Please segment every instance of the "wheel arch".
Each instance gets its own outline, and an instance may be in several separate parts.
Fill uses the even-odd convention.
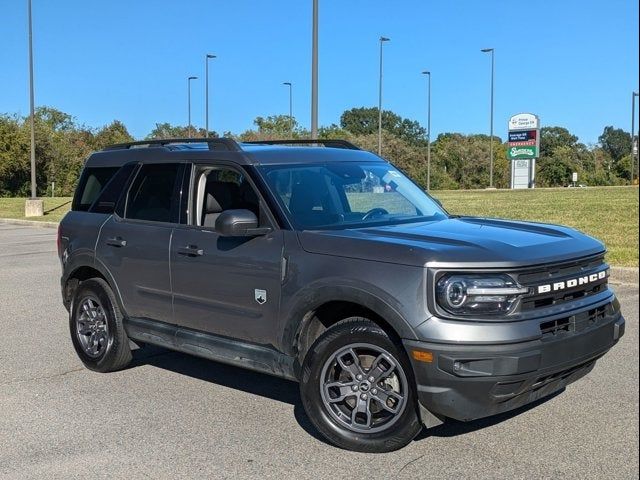
[[[310,286],[298,295],[297,299],[286,315],[282,331],[282,345],[287,353],[297,358],[297,363],[302,363],[304,356],[313,342],[327,329],[339,321],[349,317],[357,316],[366,317],[383,328],[388,335],[397,340],[402,338],[418,339],[410,325],[391,302],[378,293],[374,293],[353,286],[326,285],[322,287]]]
[[[114,279],[106,267],[96,260],[95,262],[78,263],[73,266],[69,274],[64,278],[62,288],[63,302],[68,311],[77,288],[82,282],[92,278],[100,278],[106,282],[112,290],[117,301],[119,309],[124,313],[123,303],[118,289]]]

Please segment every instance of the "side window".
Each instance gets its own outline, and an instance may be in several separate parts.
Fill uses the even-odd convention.
[[[130,178],[136,167],[136,163],[130,163],[121,167],[104,188],[99,196],[90,209],[91,212],[100,213],[105,213],[109,214],[114,213],[116,204],[124,192],[126,192]]]
[[[141,167],[128,193],[125,212],[125,218],[160,222],[177,222],[179,207],[179,197],[176,186],[180,169],[180,164],[146,164]]]
[[[195,224],[208,227],[214,227],[217,218],[222,211],[233,209],[246,209],[252,211],[260,220],[262,216],[258,196],[251,185],[242,173],[234,169],[226,167],[207,167],[196,171],[195,182],[195,191],[193,196],[195,205]]]
[[[119,169],[119,167],[90,167],[84,169],[72,203],[72,210],[79,211],[88,211],[91,206],[98,197],[106,185],[109,181]]]

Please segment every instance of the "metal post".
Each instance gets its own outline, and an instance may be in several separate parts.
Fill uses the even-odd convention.
[[[205,137],[209,137],[209,60],[217,57],[211,54],[207,54],[205,60]]]
[[[490,181],[489,188],[493,188],[493,166],[494,162],[493,151],[493,128],[494,106],[494,48],[489,48],[480,50],[485,53],[491,53],[491,76],[490,113]]]
[[[32,1],[28,0],[28,21],[29,25],[28,29],[29,41],[29,71],[30,93],[30,141],[31,185],[31,198],[33,199],[37,197],[36,184],[36,169],[35,146],[35,123],[34,119],[35,115],[34,96],[34,80],[33,57],[32,26]]]
[[[189,78],[188,76],[188,138],[191,138],[192,134],[191,115],[191,80],[195,80],[195,79],[199,78],[195,76],[190,76]]]
[[[284,85],[289,87],[289,119],[290,135],[293,136],[293,125],[292,104],[292,83],[290,82],[283,82],[283,86]]]
[[[427,111],[427,191],[431,190],[430,189],[431,163],[431,140],[430,142],[431,134],[431,71],[424,71],[421,73],[428,76]]]
[[[388,41],[391,39],[381,36],[379,40],[380,45],[379,46],[379,87],[378,118],[378,155],[382,155],[382,105],[383,63],[383,43]]]
[[[635,165],[638,163],[636,158],[638,155],[636,144],[635,129],[635,99],[639,94],[636,92],[632,92],[632,108],[631,131],[631,174],[630,178],[631,180],[631,184],[633,185],[635,173]]]
[[[312,42],[312,70],[311,93],[311,139],[318,139],[318,0],[313,0]]]

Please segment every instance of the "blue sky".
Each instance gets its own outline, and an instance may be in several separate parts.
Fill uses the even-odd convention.
[[[630,129],[630,93],[638,87],[638,2],[634,0],[540,0],[533,2],[498,0],[397,0],[320,0],[320,125],[336,124],[346,108],[377,105],[378,38],[381,34],[392,39],[385,47],[384,108],[426,124],[426,80],[420,73],[424,68],[432,71],[432,134],[454,131],[466,133],[488,132],[490,59],[479,51],[484,47],[496,48],[495,134],[505,137],[508,116],[525,110],[539,114],[543,125],[565,125],[585,143],[596,142],[605,124]],[[310,126],[311,0],[184,0],[180,2],[159,0],[57,1],[33,0],[36,103],[61,109],[89,126],[98,127],[118,118],[124,122],[135,137],[144,137],[157,122],[187,123],[186,76],[197,75],[192,94],[192,123],[204,125],[204,53],[219,55],[211,64],[210,129],[239,132],[251,127],[255,116],[288,113],[288,93],[282,82],[294,83],[294,114],[303,126]],[[28,113],[27,0],[1,0],[2,38],[0,57],[0,113]]]

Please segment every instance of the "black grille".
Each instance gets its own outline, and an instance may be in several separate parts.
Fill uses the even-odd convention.
[[[547,307],[551,307],[594,295],[607,289],[608,278],[604,278],[584,284],[549,292],[537,293],[540,285],[553,285],[554,283],[567,281],[600,272],[607,268],[602,255],[579,261],[569,262],[531,270],[523,272],[517,275],[518,284],[531,288],[533,293],[525,296],[522,300],[520,311],[525,312]]]
[[[551,339],[557,336],[567,333],[579,332],[600,322],[605,319],[607,315],[613,313],[613,308],[611,304],[607,304],[572,316],[540,323],[540,330],[543,336],[543,340],[547,339]]]

